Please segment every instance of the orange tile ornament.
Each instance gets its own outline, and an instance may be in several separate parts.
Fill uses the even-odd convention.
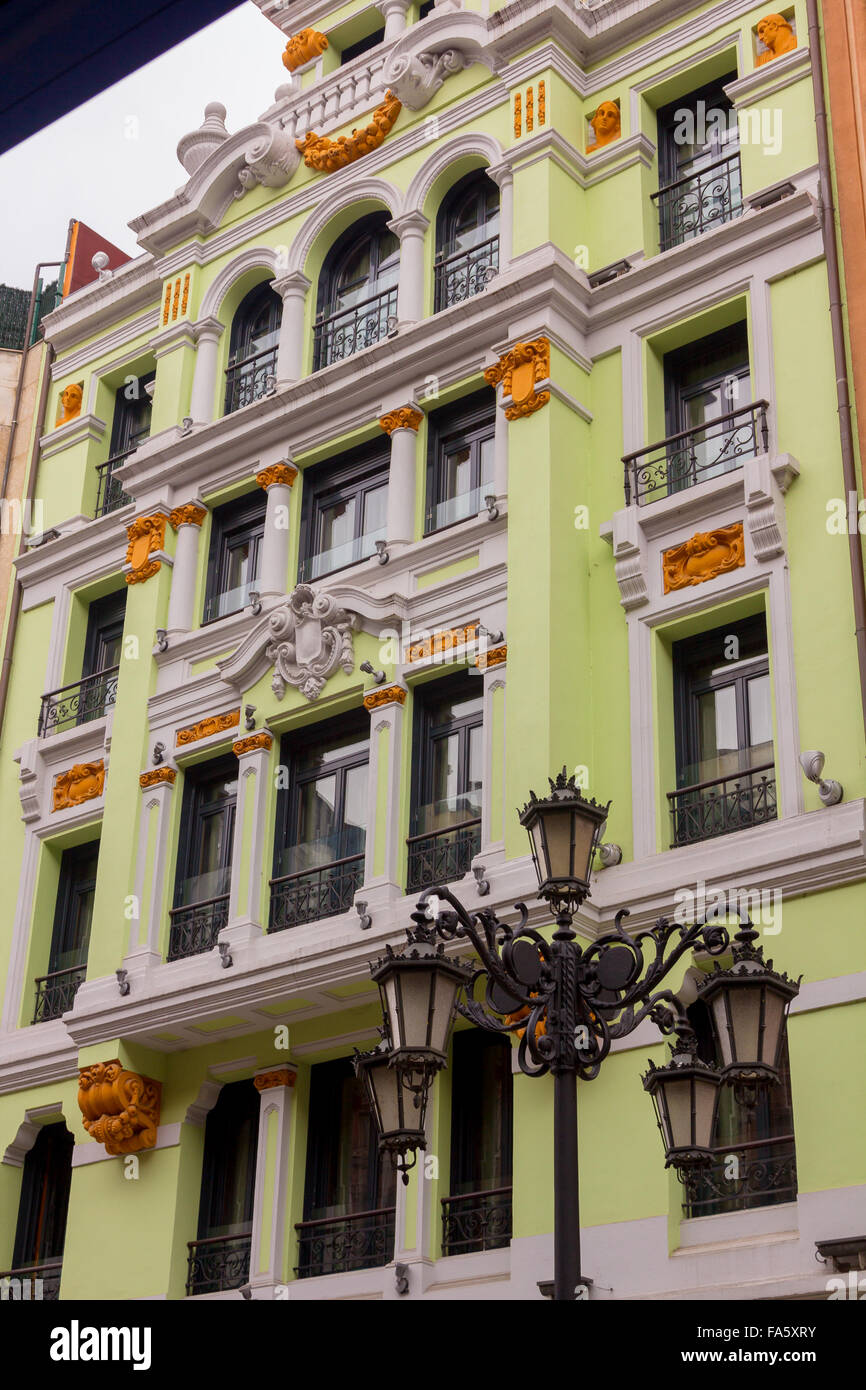
[[[668,593],[705,582],[745,565],[743,522],[737,522],[708,533],[697,533],[685,542],[663,553],[664,592]]]

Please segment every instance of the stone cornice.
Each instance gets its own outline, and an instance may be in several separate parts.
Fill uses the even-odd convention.
[[[725,91],[737,109],[758,101],[764,102],[798,81],[811,78],[811,53],[807,46],[800,47],[745,75],[738,80],[727,84]]]
[[[57,453],[89,440],[99,440],[105,434],[106,423],[95,415],[90,413],[80,415],[62,425],[53,427],[39,439],[40,457],[45,460]]]

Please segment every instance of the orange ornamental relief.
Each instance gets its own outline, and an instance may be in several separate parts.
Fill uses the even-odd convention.
[[[289,39],[282,57],[283,64],[289,72],[293,72],[299,67],[316,58],[329,47],[329,41],[325,34],[310,28],[305,28],[296,35]]]
[[[233,753],[239,758],[250,752],[261,750],[268,751],[272,748],[273,740],[272,736],[266,732],[262,731],[233,743],[232,748]]]
[[[157,573],[160,568],[160,561],[149,558],[153,552],[163,549],[168,518],[163,514],[140,517],[127,526],[128,543],[125,562],[132,567],[125,577],[128,584],[143,582]]]
[[[255,475],[257,484],[265,490],[275,485],[284,485],[292,488],[298,474],[298,469],[293,465],[282,463],[277,463],[262,470]]]
[[[383,431],[390,436],[395,429],[408,429],[417,431],[423,418],[423,413],[410,406],[406,406],[389,412],[379,419],[379,424]]]
[[[527,343],[518,343],[508,352],[501,357],[498,363],[483,372],[488,385],[495,387],[501,382],[504,396],[511,398],[511,403],[505,410],[506,417],[509,421],[530,416],[550,401],[550,391],[536,391],[536,384],[550,378],[550,341],[542,337]]]
[[[188,503],[173,509],[169,515],[169,521],[175,532],[182,525],[201,526],[207,513],[205,508],[193,503]]]
[[[744,566],[745,562],[743,523],[737,522],[708,533],[698,533],[682,544],[663,553],[664,592],[667,593],[702,583]]]
[[[296,1078],[296,1072],[289,1068],[281,1068],[253,1076],[253,1083],[258,1092],[279,1087],[294,1087]]]
[[[406,649],[406,661],[411,663],[433,655],[440,654],[462,645],[470,643],[476,639],[479,622],[476,620],[464,627],[435,632],[429,637],[421,641],[409,645]]]
[[[240,714],[240,708],[220,714],[206,717],[195,724],[178,730],[176,737],[176,746],[185,746],[217,733],[233,728],[239,724]]]
[[[406,688],[396,685],[376,689],[371,691],[363,697],[363,703],[368,712],[372,712],[376,709],[391,704],[404,705],[407,694]]]
[[[159,784],[174,784],[177,774],[175,769],[167,767],[160,767],[140,774],[139,781],[141,789],[148,789]]]
[[[789,20],[779,13],[772,13],[761,19],[756,26],[757,37],[765,50],[757,54],[756,66],[765,65],[781,55],[795,50],[798,45],[796,36]]]
[[[493,648],[479,654],[474,663],[477,668],[482,671],[503,664],[507,661],[507,645],[504,644]]]
[[[330,172],[343,168],[380,146],[394,125],[401,110],[401,102],[388,90],[385,95],[385,100],[373,113],[369,124],[359,129],[353,129],[351,136],[341,136],[336,140],[310,132],[294,142],[303,155],[306,166],[324,172]]]
[[[84,802],[101,796],[104,790],[105,774],[104,759],[96,762],[75,765],[57,776],[53,788],[52,812],[76,806]]]
[[[104,1145],[108,1154],[115,1155],[134,1153],[155,1147],[160,1114],[161,1083],[123,1068],[118,1058],[107,1062],[93,1064],[80,1070],[78,1101],[83,1117],[84,1128],[92,1138]]]

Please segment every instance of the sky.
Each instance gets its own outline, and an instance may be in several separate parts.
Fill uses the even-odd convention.
[[[0,226],[0,283],[30,289],[36,262],[63,259],[69,219],[78,219],[131,255],[141,254],[127,222],[170,197],[188,178],[175,153],[179,137],[203,124],[205,104],[218,100],[227,108],[226,125],[230,133],[255,121],[272,103],[275,89],[288,79],[281,61],[285,41],[277,28],[249,1],[1,156],[0,188],[16,190],[14,219],[4,217]]]

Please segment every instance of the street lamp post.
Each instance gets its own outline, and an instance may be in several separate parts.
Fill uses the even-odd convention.
[[[572,925],[574,915],[589,894],[591,865],[610,809],[584,797],[563,768],[544,799],[533,794],[519,817],[529,834],[540,895],[549,903],[557,924],[550,941],[529,925],[525,903],[515,904],[520,918],[514,928],[500,921],[491,908],[469,912],[446,886],[433,887],[419,899],[405,949],[370,964],[379,987],[384,1017],[381,1046],[354,1061],[364,1079],[380,1131],[380,1147],[390,1153],[404,1180],[425,1143],[424,1118],[430,1083],[446,1062],[448,1037],[456,1011],[487,1031],[519,1035],[518,1062],[523,1074],[554,1076],[554,1300],[574,1300],[581,1285],[576,1082],[596,1079],[614,1040],[627,1036],[648,1017],[675,1040],[668,1064],[650,1068],[643,1082],[653,1099],[669,1165],[681,1172],[709,1162],[720,1085],[763,1087],[779,1080],[778,1062],[788,1005],[800,986],[765,963],[751,923],[745,922],[734,937],[715,919],[686,925],[663,919],[630,935],[622,926],[628,910],[617,912],[613,928],[582,949]],[[724,1066],[720,1073],[697,1057],[697,1042],[681,1000],[662,982],[685,953],[698,947],[716,958],[731,949],[732,966],[710,973],[698,988],[708,1004]],[[480,963],[469,965],[445,955],[445,945],[456,940],[471,945]]]

